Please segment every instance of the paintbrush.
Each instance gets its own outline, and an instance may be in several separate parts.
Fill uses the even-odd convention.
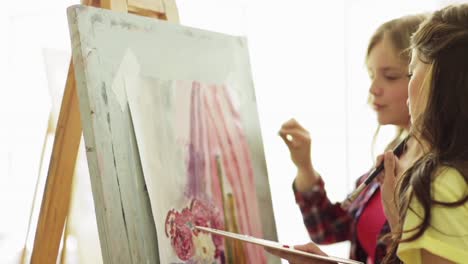
[[[348,195],[346,199],[341,203],[341,207],[344,209],[348,209],[350,206],[355,200],[364,190],[384,169],[384,162],[382,161],[379,166],[378,166],[371,171],[368,176],[354,191]],[[408,136],[400,142],[393,150],[393,154],[398,157],[400,157],[404,150],[407,142],[410,136]]]

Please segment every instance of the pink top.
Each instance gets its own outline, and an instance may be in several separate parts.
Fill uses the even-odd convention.
[[[360,217],[357,224],[357,236],[358,240],[362,247],[366,252],[368,256],[368,264],[373,264],[375,259],[375,253],[377,241],[378,237],[383,226],[386,220],[381,199],[381,193],[379,188],[375,193],[369,200]]]

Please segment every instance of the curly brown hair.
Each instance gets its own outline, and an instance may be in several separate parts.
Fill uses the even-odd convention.
[[[431,224],[431,207],[437,205],[451,207],[455,207],[468,203],[468,194],[459,200],[451,203],[434,200],[431,191],[431,185],[439,169],[443,166],[447,166],[457,169],[468,184],[468,56],[468,4],[449,6],[435,12],[425,21],[421,25],[412,38],[412,49],[422,63],[431,64],[428,81],[430,80],[426,93],[427,99],[424,112],[413,121],[411,133],[421,142],[423,141],[430,146],[428,151],[409,168],[398,181],[395,200],[399,213],[399,224],[393,234],[393,240],[384,263],[400,263],[396,256],[397,244],[417,240]],[[402,226],[407,210],[412,210],[408,203],[412,199],[416,199],[422,206],[424,212],[421,224],[414,229],[403,231],[413,233],[408,238],[402,239]]]

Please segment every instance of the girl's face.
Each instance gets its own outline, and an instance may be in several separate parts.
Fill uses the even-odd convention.
[[[427,101],[427,96],[428,86],[430,83],[429,73],[430,65],[423,62],[419,59],[416,49],[412,51],[412,57],[409,68],[409,74],[410,78],[408,86],[408,103],[409,111],[411,118],[411,124],[418,118],[423,111]]]
[[[368,56],[367,64],[369,75],[371,80],[370,93],[370,102],[377,115],[379,124],[384,125],[391,124],[406,128],[409,124],[409,114],[407,105],[408,91],[408,65],[398,57],[398,53],[394,48],[388,37],[384,35],[383,39],[373,47]]]

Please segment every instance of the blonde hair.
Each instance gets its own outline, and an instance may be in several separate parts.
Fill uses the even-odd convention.
[[[420,24],[427,16],[419,13],[418,15],[409,15],[394,19],[384,23],[385,24],[380,25],[371,37],[367,49],[366,58],[366,62],[373,48],[384,39],[386,35],[390,41],[392,45],[399,54],[397,54],[401,59],[407,63],[409,63],[411,56],[410,49],[410,39],[414,32],[416,32]]]

